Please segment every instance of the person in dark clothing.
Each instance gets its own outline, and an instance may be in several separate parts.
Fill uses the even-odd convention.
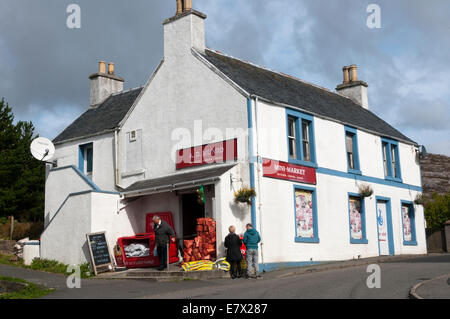
[[[230,275],[232,279],[241,277],[241,265],[242,255],[241,250],[242,242],[239,236],[235,232],[236,230],[234,226],[230,226],[229,229],[230,233],[226,236],[225,240],[224,245],[227,250],[226,256],[226,260],[230,263]]]
[[[158,216],[154,216],[153,219],[154,224],[155,242],[156,240],[157,253],[160,264],[158,270],[161,271],[167,268],[167,253],[168,255],[167,247],[171,239],[175,243],[175,233],[173,229],[164,221]]]

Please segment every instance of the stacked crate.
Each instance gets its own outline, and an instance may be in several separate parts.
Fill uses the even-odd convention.
[[[193,240],[184,240],[184,261],[188,262],[204,260],[214,260],[216,257],[216,223],[213,219],[209,218],[198,218],[197,221],[197,237]]]

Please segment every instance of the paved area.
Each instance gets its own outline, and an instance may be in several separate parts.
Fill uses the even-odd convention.
[[[450,299],[450,269],[449,274],[432,279],[419,284],[415,287],[414,292],[414,297],[422,299]]]
[[[64,276],[39,272],[8,266],[0,266],[0,275],[20,278],[56,289],[53,293],[44,298],[137,298],[166,299],[170,298],[193,299],[200,298],[211,299],[271,299],[286,298],[290,299],[309,298],[408,298],[411,288],[421,282],[448,274],[450,269],[450,254],[442,254],[416,257],[412,258],[378,258],[329,264],[318,266],[294,269],[287,269],[265,274],[261,280],[248,280],[240,279],[236,280],[224,279],[187,281],[157,282],[143,280],[99,279],[90,279],[82,280],[80,289],[69,289],[66,285],[66,280]],[[366,282],[368,277],[367,268],[367,263],[378,263],[381,269],[381,289],[368,289]],[[428,297],[434,298],[433,294],[440,293],[445,286],[440,282],[430,288]]]

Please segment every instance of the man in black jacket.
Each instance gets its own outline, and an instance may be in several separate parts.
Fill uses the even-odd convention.
[[[158,270],[161,271],[167,268],[167,253],[168,255],[167,247],[171,239],[175,243],[175,234],[173,229],[164,221],[158,216],[153,216],[155,239],[156,243],[158,258],[160,262],[160,266],[159,266]]]
[[[234,226],[230,226],[229,231],[230,233],[226,236],[225,240],[224,245],[227,250],[226,256],[226,260],[230,263],[230,275],[232,279],[240,278],[242,274],[241,266],[241,262],[243,258],[241,252],[242,241],[239,236],[235,233],[236,229]]]

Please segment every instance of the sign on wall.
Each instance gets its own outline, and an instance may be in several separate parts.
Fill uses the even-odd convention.
[[[274,160],[267,159],[263,159],[263,176],[273,178],[286,180],[303,183],[312,184],[316,184],[316,172],[315,168],[303,166],[298,165]]]
[[[216,143],[209,144],[178,150],[176,156],[176,169],[178,170],[191,167],[207,165],[209,164],[224,163],[237,160],[237,138]]]

